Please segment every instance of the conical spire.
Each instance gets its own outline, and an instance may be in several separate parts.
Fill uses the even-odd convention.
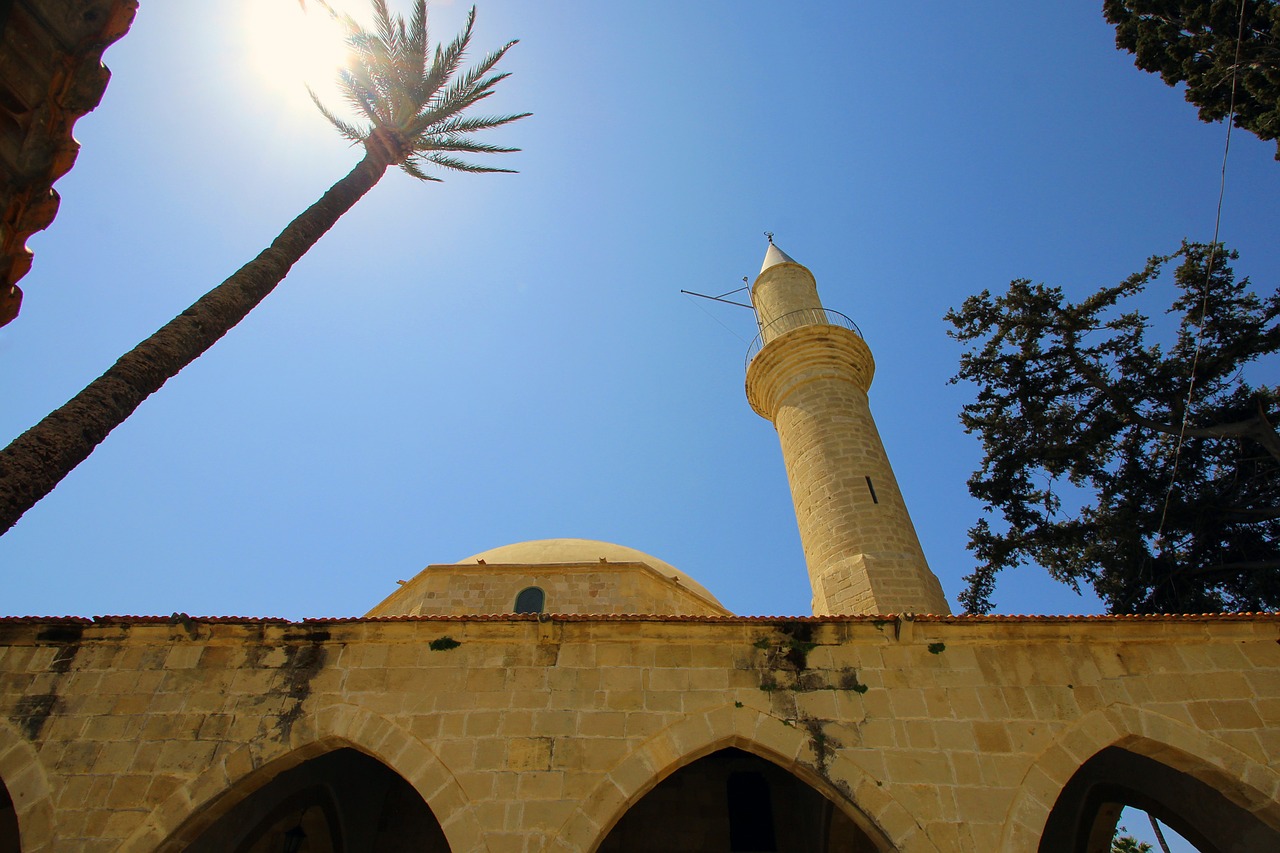
[[[767,269],[778,264],[789,263],[798,263],[789,256],[770,240],[768,247],[760,272],[762,273]]]

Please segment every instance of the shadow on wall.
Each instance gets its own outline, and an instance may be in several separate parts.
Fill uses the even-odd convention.
[[[9,793],[2,780],[0,780],[0,853],[20,853],[21,849],[19,829],[15,807]]]
[[[252,792],[234,788],[207,808],[222,810],[229,799],[234,803],[190,845],[182,848],[189,853],[278,853],[282,850],[299,849],[312,853],[340,853],[344,851],[375,850],[381,853],[449,853],[450,848],[438,821],[416,790],[404,779],[377,760],[353,748],[338,748],[283,772]],[[174,837],[183,837],[181,829]]]
[[[792,853],[876,853],[878,848],[852,821],[819,792],[780,766],[738,748],[725,748],[702,758],[668,776],[626,812],[598,848],[599,853],[641,853],[658,850],[674,853],[699,853],[710,850]]]

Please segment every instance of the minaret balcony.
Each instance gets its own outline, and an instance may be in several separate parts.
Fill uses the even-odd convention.
[[[861,338],[861,333],[856,324],[848,317],[840,312],[823,308],[806,308],[787,313],[763,325],[760,333],[749,346],[744,363],[749,366],[755,357],[767,343],[795,329],[812,326],[836,326],[852,331]]]

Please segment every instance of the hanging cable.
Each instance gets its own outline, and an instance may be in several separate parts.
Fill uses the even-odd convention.
[[[749,345],[748,341],[726,324],[714,315],[699,303],[697,303],[700,310],[730,333],[745,345]],[[688,295],[692,296],[701,295],[682,291]]]
[[[1231,76],[1229,107],[1226,123],[1226,131],[1213,236],[1206,265],[1205,283],[1202,290],[1200,316],[1195,336],[1195,346],[1184,409],[1178,434],[1174,446],[1173,463],[1155,542],[1157,550],[1162,543],[1169,508],[1176,485],[1181,451],[1188,428],[1196,381],[1196,372],[1203,347],[1203,332],[1207,314],[1211,280],[1219,242],[1220,225],[1224,200],[1228,158],[1234,121],[1237,84],[1245,20],[1246,0],[1240,0],[1237,38]]]

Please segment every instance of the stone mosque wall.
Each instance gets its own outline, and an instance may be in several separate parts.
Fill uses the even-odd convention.
[[[532,616],[318,620],[301,622],[175,618],[0,619],[0,851],[276,851],[291,826],[307,835],[305,850],[593,851],[646,850],[660,836],[666,849],[712,850],[1063,851],[1107,817],[1107,805],[1076,796],[1095,774],[1148,799],[1147,806],[1214,833],[1220,851],[1272,850],[1280,834],[1280,616],[804,618]],[[768,833],[772,847],[742,846],[743,833]],[[5,839],[5,813],[21,839]]]

